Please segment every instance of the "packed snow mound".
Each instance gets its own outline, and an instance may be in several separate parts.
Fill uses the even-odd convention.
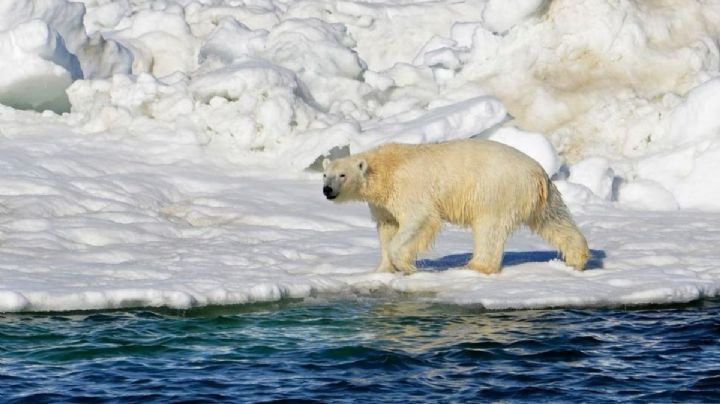
[[[362,96],[370,92],[371,88],[360,80],[366,67],[364,63],[353,49],[355,42],[347,35],[345,27],[341,24],[330,24],[318,19],[290,19],[282,22],[272,29],[268,35],[264,54],[270,60],[297,73],[310,90],[314,98],[319,104],[332,111],[342,109],[343,105],[333,105],[339,103],[354,103],[353,108],[361,107],[367,109],[362,100]]]
[[[547,138],[538,133],[525,132],[513,127],[503,127],[491,134],[487,139],[511,146],[523,152],[537,161],[543,168],[549,177],[555,176],[561,168],[562,162],[556,150]],[[582,184],[584,181],[574,181]]]
[[[357,43],[356,49],[358,53],[373,71],[381,71],[391,68],[398,63],[411,63],[419,54],[427,42],[436,37],[448,35],[451,26],[457,21],[480,21],[487,0],[414,2],[416,1],[404,1],[345,1],[341,2],[327,1],[299,1],[290,3],[286,13],[287,18],[315,18],[334,23],[340,23],[346,26],[348,31]]]
[[[475,136],[488,137],[504,124],[508,128],[500,138],[534,156],[544,155],[545,170],[593,191],[599,199],[632,207],[720,209],[715,195],[720,179],[699,190],[695,173],[711,168],[715,149],[707,144],[720,133],[712,114],[718,103],[712,80],[720,74],[720,15],[714,5],[681,0],[666,2],[545,1],[529,0],[506,2],[480,0],[468,2],[265,2],[249,5],[219,1],[208,5],[138,2],[113,5],[87,1],[86,27],[91,34],[102,34],[122,44],[133,53],[133,75],[150,74],[163,93],[143,100],[143,107],[125,111],[115,97],[100,96],[103,107],[87,105],[70,93],[74,111],[87,118],[85,129],[132,128],[129,122],[149,118],[172,129],[194,131],[201,145],[226,150],[228,160],[252,161],[269,166],[281,164],[301,169],[338,150],[356,152],[388,141],[423,142]],[[270,73],[268,85],[248,86],[242,99],[209,98],[197,88],[211,76],[219,83],[236,83],[229,72],[250,72],[245,66],[263,63],[267,72],[293,72],[294,77],[283,91]],[[546,142],[528,142],[526,133],[538,133],[550,140],[555,151],[548,151]],[[606,167],[590,175],[587,171],[596,157],[604,158]],[[77,84],[97,88],[108,84]],[[654,164],[664,165],[664,170],[653,170]],[[268,117],[277,113],[277,123]]]
[[[351,146],[353,152],[362,151],[389,141],[400,143],[411,143],[415,144],[437,142],[446,140],[468,138],[479,134],[503,122],[507,116],[504,106],[496,99],[492,97],[479,97],[448,105],[439,106],[419,115],[417,113],[396,115],[382,121],[378,124],[366,127],[361,135],[353,139]]]
[[[65,90],[73,81],[81,78],[106,77],[116,73],[129,72],[132,56],[125,48],[115,42],[106,40],[99,34],[88,36],[84,30],[83,21],[85,10],[83,4],[61,0],[38,1],[1,0],[0,5],[0,54],[4,55],[0,62],[0,103],[20,109],[49,110],[60,112],[69,111],[70,107]]]
[[[498,33],[504,33],[517,24],[523,21],[532,15],[538,12],[545,3],[549,3],[549,0],[488,0],[483,11],[482,20],[483,25],[489,30]]]
[[[653,141],[648,153],[638,160],[630,177],[634,180],[658,185],[671,194],[675,202],[662,205],[674,206],[684,209],[718,210],[717,199],[720,195],[720,180],[707,174],[716,172],[720,167],[720,117],[717,113],[717,108],[720,104],[720,78],[714,78],[692,89],[684,100],[677,105],[669,115],[668,130]],[[653,192],[648,192],[648,199],[652,199]]]
[[[504,124],[503,140],[542,160],[547,171],[596,192],[600,199],[635,207],[717,209],[719,179],[699,187],[700,176],[717,160],[713,140],[720,132],[717,122],[717,77],[720,73],[720,16],[713,4],[679,0],[665,2],[547,1],[538,0],[445,2],[360,2],[272,1],[241,3],[222,0],[206,4],[194,2],[14,1],[0,0],[0,46],[7,57],[0,61],[0,102],[17,108],[74,112],[69,121],[87,131],[117,130],[141,136],[148,119],[157,129],[194,132],[199,147],[225,150],[227,160],[304,170],[324,155],[359,151],[388,141],[423,142],[475,136],[488,137]],[[607,159],[604,180],[582,174],[595,156]],[[528,141],[527,133],[538,133],[550,140],[555,151],[549,151],[546,143]]]
[[[4,55],[0,62],[0,103],[20,109],[67,111],[70,105],[64,91],[73,81],[83,76],[76,56],[70,53],[60,35],[41,20],[30,20],[10,30],[0,32],[0,51]]]
[[[561,151],[573,158],[586,155],[585,150],[601,146],[621,145],[624,149],[609,150],[616,153],[646,146],[629,131],[642,124],[649,130],[656,130],[658,113],[666,112],[662,97],[667,94],[683,94],[717,73],[720,56],[717,45],[719,15],[711,5],[685,1],[670,2],[661,6],[646,2],[629,2],[612,3],[600,0],[581,2],[561,0],[550,2],[541,18],[531,18],[517,25],[504,35],[492,35],[483,25],[477,25],[469,47],[458,45],[451,48],[464,63],[450,87],[458,87],[467,81],[479,83],[501,99],[523,128],[548,133],[553,131],[564,138]],[[459,30],[452,39],[459,43],[467,41],[467,30]]]

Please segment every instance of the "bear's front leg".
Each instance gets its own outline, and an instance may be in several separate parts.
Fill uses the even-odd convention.
[[[390,243],[390,259],[394,267],[402,271],[406,274],[411,274],[416,272],[415,261],[418,250],[419,239],[428,221],[427,216],[421,215],[416,215],[400,220],[397,233]]]
[[[384,221],[378,221],[377,226],[378,235],[380,243],[381,257],[380,263],[375,272],[395,272],[395,268],[392,263],[390,251],[390,246],[392,241],[398,230],[398,225],[395,223]]]
[[[398,223],[390,212],[383,207],[370,203],[369,206],[372,217],[376,223],[380,246],[381,258],[380,262],[375,272],[395,272],[395,268],[392,263],[390,251],[391,242],[398,231]]]
[[[414,264],[415,259],[415,255],[410,252],[407,248],[396,247],[390,252],[392,266],[406,274],[410,274],[415,273],[417,269]]]

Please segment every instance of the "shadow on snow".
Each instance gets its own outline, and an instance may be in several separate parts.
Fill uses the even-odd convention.
[[[547,262],[556,259],[561,259],[558,251],[531,251],[505,252],[503,255],[502,266],[505,267],[534,262]],[[434,259],[423,259],[416,261],[417,269],[434,270],[443,270],[465,266],[472,257],[472,253],[463,253],[459,254],[453,254]],[[603,259],[607,256],[603,250],[591,250],[589,259],[587,263],[586,270],[603,268]]]

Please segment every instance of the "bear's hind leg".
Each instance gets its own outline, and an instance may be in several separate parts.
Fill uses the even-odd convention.
[[[553,183],[548,181],[548,196],[547,203],[543,207],[528,223],[531,229],[552,245],[559,249],[566,263],[578,270],[584,270],[589,256],[589,251],[587,241],[573,220],[568,209],[564,203],[559,192]]]
[[[588,259],[589,251],[587,241],[573,222],[569,220],[559,220],[557,221],[545,221],[535,228],[536,233],[559,250],[566,263],[578,270],[584,270]]]
[[[487,274],[499,273],[501,269],[502,257],[505,243],[511,231],[510,227],[497,218],[488,215],[484,215],[472,224],[474,244],[473,258],[468,262],[467,266],[476,271]]]

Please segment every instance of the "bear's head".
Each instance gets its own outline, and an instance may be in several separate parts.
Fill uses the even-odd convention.
[[[352,200],[358,200],[360,197],[360,191],[365,181],[367,173],[367,161],[360,157],[350,156],[331,161],[326,158],[323,162],[323,193],[327,199],[336,202],[342,202]]]

